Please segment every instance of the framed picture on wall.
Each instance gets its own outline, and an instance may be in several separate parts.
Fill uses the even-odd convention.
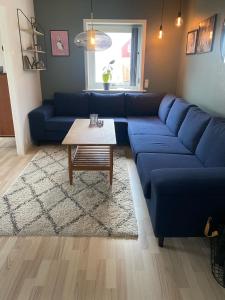
[[[68,56],[70,55],[69,50],[69,40],[68,31],[66,30],[51,30],[50,33],[51,42],[52,56]]]
[[[188,32],[187,36],[186,53],[188,55],[195,54],[196,52],[197,39],[198,33],[198,29]]]
[[[217,15],[215,15],[201,22],[199,26],[199,31],[197,45],[197,53],[206,53],[212,51],[213,49],[214,36],[215,32]]]

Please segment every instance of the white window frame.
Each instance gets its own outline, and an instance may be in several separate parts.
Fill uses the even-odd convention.
[[[138,89],[136,89],[128,88],[127,90],[132,91],[143,91],[144,89],[144,74],[145,60],[146,38],[147,20],[135,19],[128,19],[124,20],[118,19],[94,19],[93,21],[94,25],[103,25],[107,24],[108,25],[129,25],[127,26],[137,25],[142,27],[141,38],[142,44],[140,56],[140,81]],[[85,62],[85,90],[87,91],[94,90],[89,88],[89,80],[90,82],[88,71],[88,60],[90,53],[90,52],[85,51],[85,56],[84,54]],[[90,27],[92,19],[84,19],[83,22],[83,26],[85,31]],[[118,88],[114,89],[113,88],[110,90],[118,90]],[[126,89],[125,88],[121,88],[121,90],[126,90]]]

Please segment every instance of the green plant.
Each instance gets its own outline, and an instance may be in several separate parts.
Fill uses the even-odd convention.
[[[109,83],[112,79],[112,74],[113,68],[112,66],[115,62],[115,60],[111,60],[113,61],[110,61],[108,65],[103,68],[103,73],[102,75],[103,83]]]

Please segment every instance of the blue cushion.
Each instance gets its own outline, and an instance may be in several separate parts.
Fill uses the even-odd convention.
[[[150,93],[129,93],[125,95],[126,111],[126,115],[129,116],[153,116],[158,114],[159,106],[162,99],[162,95],[158,94]]]
[[[162,100],[159,108],[159,112],[158,114],[161,121],[165,123],[168,116],[170,110],[174,102],[176,97],[173,95],[166,95]]]
[[[88,117],[89,113],[88,100],[89,102],[89,94],[87,93],[55,93],[54,99],[55,111],[55,115],[58,116],[71,116]]]
[[[157,135],[174,136],[174,135],[164,123],[157,117],[128,117],[128,131],[129,135],[133,134],[144,135],[148,134],[149,135]]]
[[[176,136],[184,119],[189,109],[192,105],[189,104],[185,101],[181,99],[176,99],[172,107],[171,108],[166,121],[166,124],[172,132],[173,132]]]
[[[57,116],[55,117],[49,118],[45,123],[45,127],[47,131],[68,131],[72,125],[75,119],[75,115],[74,117]]]
[[[224,167],[225,165],[225,119],[215,118],[213,118],[210,122],[202,136],[196,150],[196,154],[206,167]]]
[[[197,156],[189,155],[170,154],[154,153],[144,153],[138,155],[137,162],[137,168],[140,178],[144,194],[146,198],[151,198],[151,170],[170,168],[200,168],[204,166],[201,163],[196,157]]]
[[[211,118],[207,113],[203,112],[200,108],[196,107],[192,107],[188,112],[184,120],[178,133],[178,137],[182,142],[190,151],[194,152],[201,137],[209,122]]]
[[[130,138],[130,143],[133,154],[135,159],[136,159],[138,154],[141,153],[164,153],[185,154],[192,154],[178,139],[177,137],[162,136],[150,135],[131,135]]]
[[[109,93],[105,94],[97,93],[92,93],[90,99],[89,105],[90,109],[90,113],[95,113],[99,115],[101,117],[124,117],[125,115],[125,97],[124,93]]]

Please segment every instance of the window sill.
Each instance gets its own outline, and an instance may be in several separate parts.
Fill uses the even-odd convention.
[[[82,91],[85,92],[92,92],[107,93],[112,93],[125,92],[130,93],[128,92],[137,93],[145,93],[148,91],[146,90],[141,90],[125,89],[112,89],[108,90],[100,89],[86,89]]]

